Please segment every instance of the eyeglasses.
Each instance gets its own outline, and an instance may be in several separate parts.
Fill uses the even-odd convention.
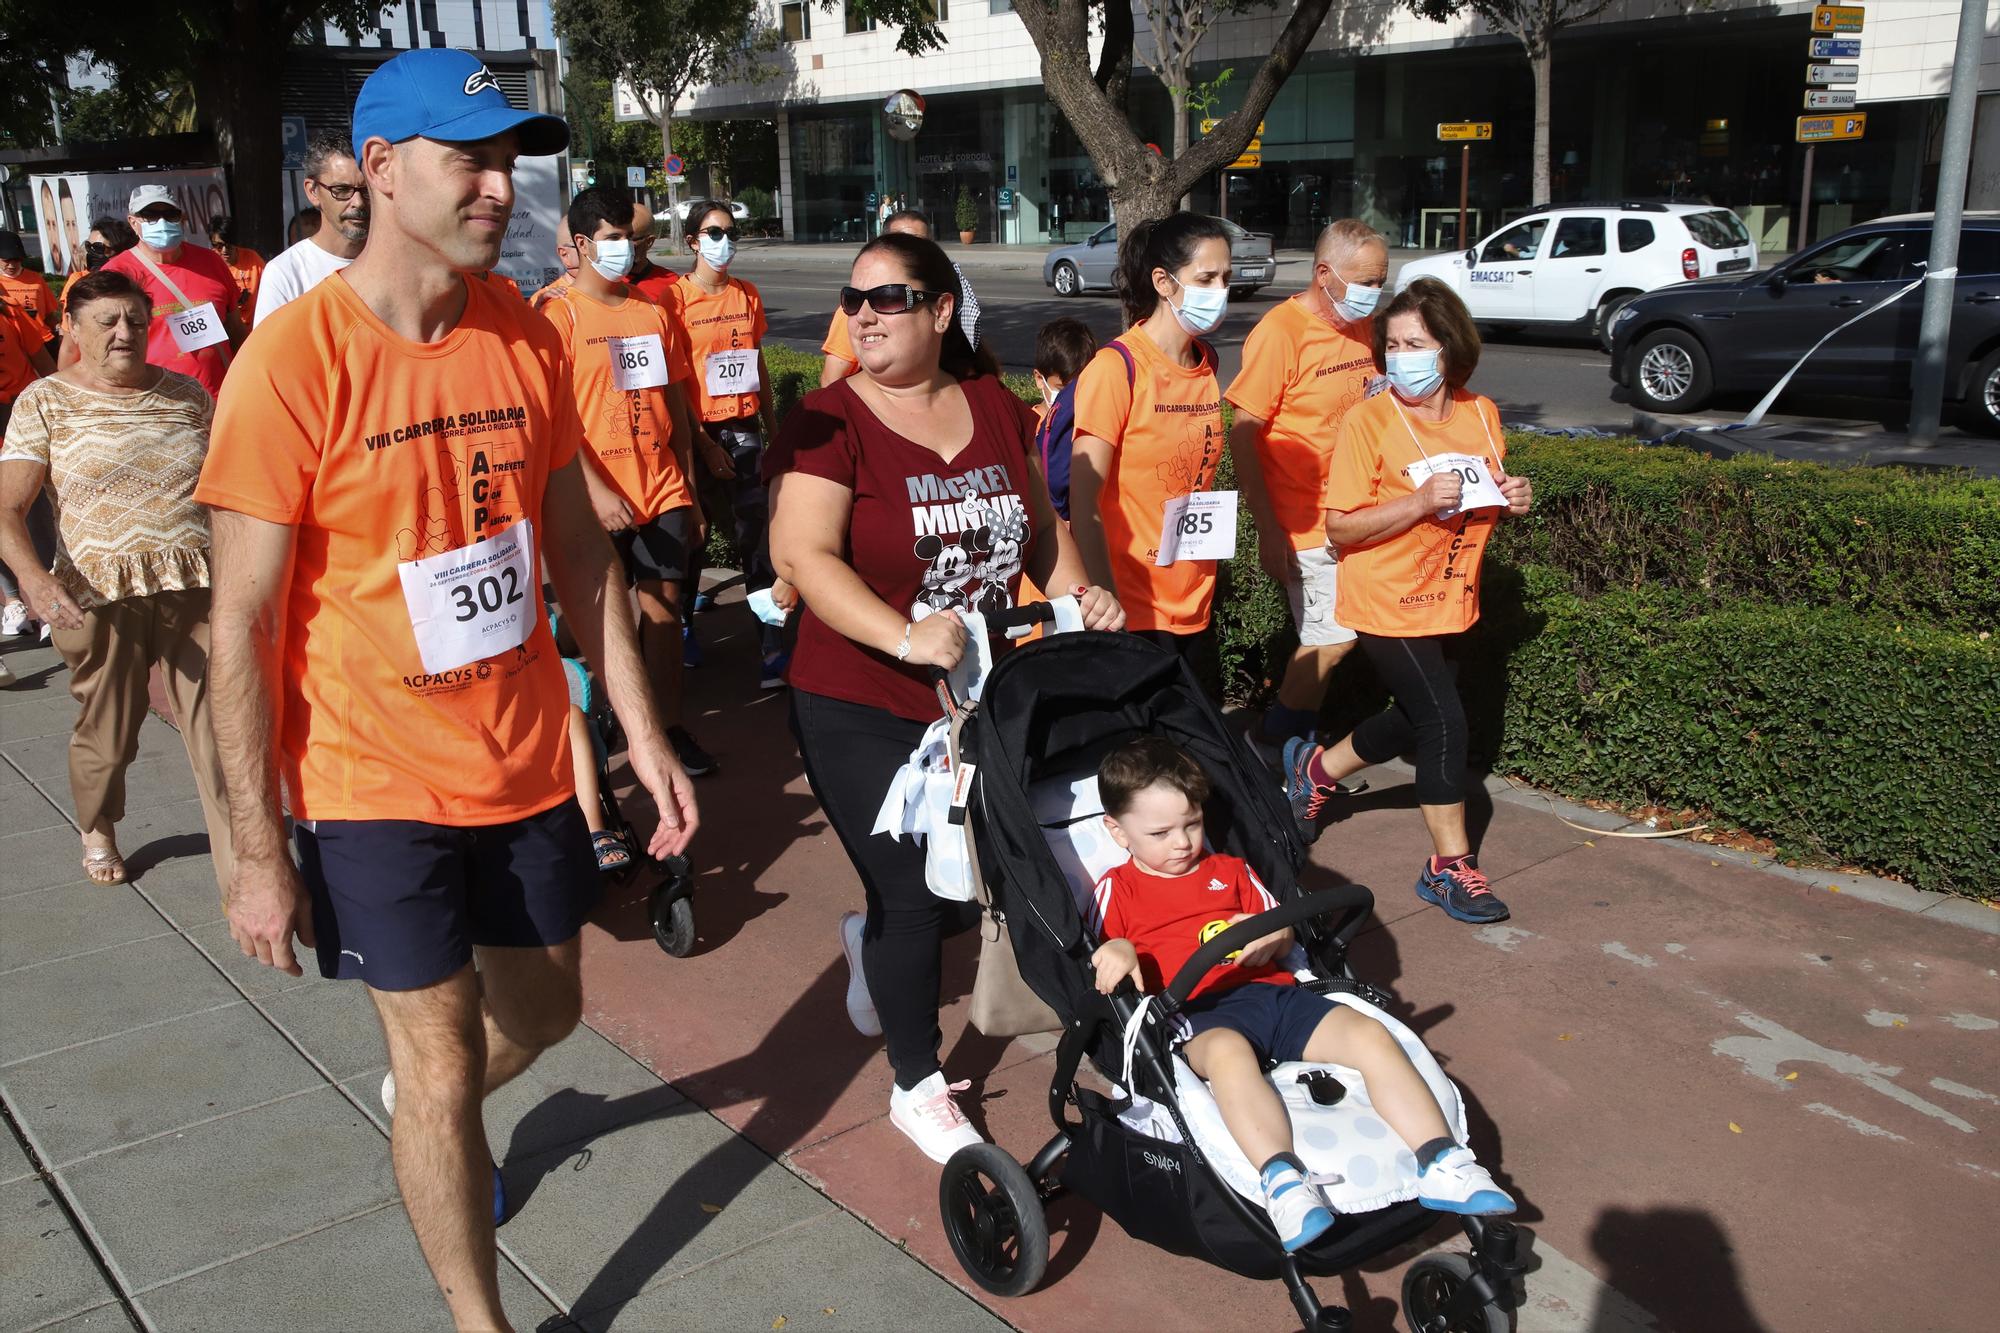
[[[740,234],[735,227],[708,226],[697,230],[710,239],[718,241],[726,239],[734,242]]]
[[[316,186],[338,202],[345,203],[359,194],[364,196],[367,192],[366,185],[352,185],[330,184],[315,178],[307,178]]]
[[[866,291],[845,285],[840,290],[840,307],[847,316],[857,315],[865,301],[877,314],[893,314],[907,312],[926,302],[937,299],[942,293],[925,291],[903,283],[882,284]]]

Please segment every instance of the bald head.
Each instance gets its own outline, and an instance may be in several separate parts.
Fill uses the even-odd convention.
[[[1360,255],[1372,260],[1379,254],[1382,266],[1386,269],[1387,245],[1381,234],[1367,224],[1356,219],[1348,218],[1329,223],[1321,232],[1315,245],[1315,264],[1345,270]]]
[[[886,232],[910,234],[925,239],[932,239],[932,232],[927,219],[922,213],[911,208],[894,212],[886,220],[882,229]]]
[[[653,212],[645,202],[639,201],[635,203],[631,228],[631,233],[634,249],[634,265],[635,269],[648,260],[655,236]]]

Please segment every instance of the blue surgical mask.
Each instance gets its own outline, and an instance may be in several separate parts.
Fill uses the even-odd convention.
[[[1219,326],[1226,312],[1228,303],[1228,289],[1224,287],[1190,288],[1173,279],[1182,292],[1182,301],[1179,305],[1169,304],[1182,328],[1194,336],[1206,335]]]
[[[1413,403],[1427,399],[1438,389],[1443,379],[1439,366],[1440,352],[1437,348],[1428,350],[1388,353],[1385,357],[1386,376],[1398,395]]]
[[[1345,284],[1345,296],[1337,299],[1327,293],[1329,301],[1341,319],[1347,323],[1358,323],[1370,317],[1378,306],[1381,293],[1381,287],[1362,286],[1347,280],[1335,269],[1333,274]]]
[[[628,239],[618,238],[607,238],[594,241],[594,255],[590,262],[592,266],[601,276],[610,281],[621,281],[629,275],[633,266],[634,254],[632,242]]]
[[[181,222],[175,219],[143,219],[139,234],[145,244],[154,249],[162,251],[171,250],[183,241],[184,229]]]
[[[735,241],[729,238],[713,239],[703,235],[698,240],[698,251],[702,259],[715,269],[722,270],[726,269],[732,261],[735,251]]]

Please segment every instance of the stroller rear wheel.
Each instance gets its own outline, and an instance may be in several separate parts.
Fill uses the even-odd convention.
[[[1028,1294],[1041,1282],[1048,1261],[1049,1233],[1040,1197],[1026,1171],[1005,1151],[992,1144],[982,1143],[963,1147],[950,1158],[941,1175],[939,1190],[941,1214],[953,1251],[968,1274],[982,1288],[994,1294],[1011,1297]]]
[[[1474,1271],[1472,1262],[1463,1254],[1449,1253],[1428,1256],[1415,1262],[1406,1273],[1401,1291],[1405,1321],[1414,1333],[1508,1333],[1509,1321],[1505,1312],[1491,1303],[1469,1307],[1458,1300],[1461,1292],[1469,1283]]]

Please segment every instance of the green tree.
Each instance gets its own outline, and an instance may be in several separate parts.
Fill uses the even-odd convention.
[[[70,60],[83,60],[109,69],[115,87],[165,91],[184,86],[192,90],[196,122],[213,134],[220,163],[227,174],[239,233],[246,243],[273,251],[282,239],[282,139],[279,70],[293,44],[314,38],[329,23],[354,37],[382,21],[383,0],[169,0],[137,5],[127,0],[0,0],[0,33],[5,33],[10,69],[0,101],[0,113],[14,138],[47,142],[54,137],[54,109],[38,116],[33,103],[68,85],[64,72]]]
[[[596,76],[625,83],[659,131],[662,157],[674,153],[673,107],[688,90],[750,69],[761,50],[769,50],[775,39],[759,20],[754,0],[552,0],[552,17],[575,62]],[[670,235],[678,239],[681,220],[676,215],[669,223]]]
[[[1208,134],[1171,155],[1153,152],[1129,123],[1127,110],[1135,36],[1132,5],[1124,0],[1016,0],[1014,6],[1040,55],[1045,88],[1082,143],[1100,177],[1108,184],[1116,214],[1127,226],[1167,215],[1195,185],[1241,155],[1276,95],[1327,18],[1334,0],[1297,0],[1272,49],[1244,87],[1240,105]],[[1162,75],[1176,106],[1179,140],[1185,142],[1185,107],[1194,88],[1187,74],[1198,39],[1184,41],[1187,25],[1196,22],[1204,32],[1218,13],[1270,6],[1263,0],[1146,0],[1168,42],[1147,58],[1165,57],[1177,76]],[[849,8],[901,29],[898,47],[915,55],[944,46],[945,37],[930,0],[846,0]],[[1103,30],[1101,54],[1094,66],[1087,55],[1093,19]],[[1379,11],[1366,0],[1344,0],[1344,7]],[[820,7],[830,9],[834,0],[820,0]]]

